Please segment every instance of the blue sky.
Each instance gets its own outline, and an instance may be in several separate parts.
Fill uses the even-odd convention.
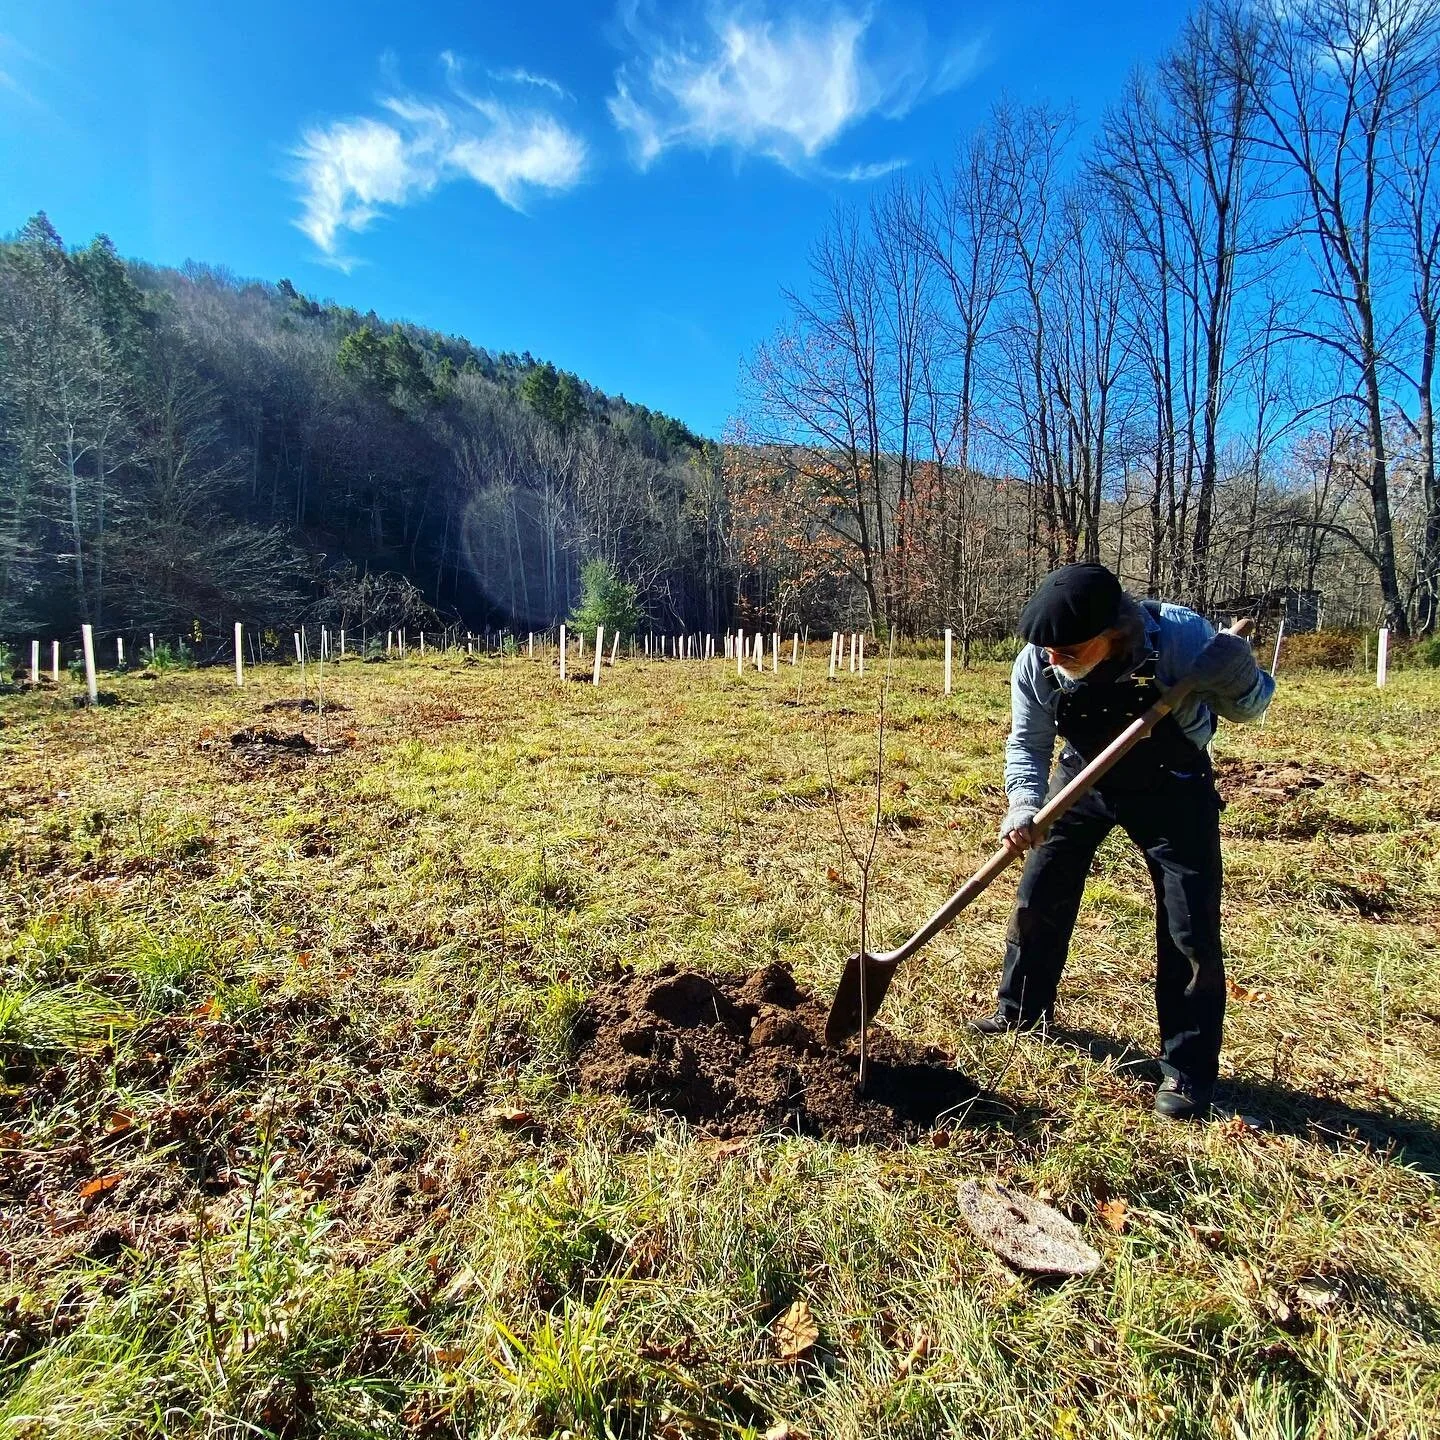
[[[529,351],[717,436],[735,407],[741,360],[782,318],[781,286],[803,283],[806,250],[837,201],[863,201],[893,166],[924,170],[943,160],[1000,94],[1075,103],[1083,119],[1097,116],[1135,64],[1153,60],[1180,28],[1184,5],[1122,0],[1092,8],[1051,0],[977,0],[974,4],[626,3],[273,3],[223,4],[0,0],[0,231],[11,231],[42,207],[71,244],[105,230],[124,254],[171,265],[197,258],[271,281],[287,275],[305,292],[469,337],[491,349]]]

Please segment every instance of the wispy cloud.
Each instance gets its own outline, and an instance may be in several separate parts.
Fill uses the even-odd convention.
[[[573,98],[568,90],[551,78],[518,67],[512,69],[489,72],[493,79],[503,82],[530,86],[547,90],[562,98],[568,99]]]
[[[0,31],[0,89],[14,96],[27,105],[40,110],[49,110],[47,106],[33,94],[15,73],[18,68],[32,68],[43,66],[36,56],[8,34]],[[53,70],[51,66],[41,67]]]
[[[531,190],[561,191],[577,184],[584,172],[587,154],[583,139],[546,110],[468,93],[460,86],[460,63],[448,52],[442,57],[451,81],[450,94],[436,99],[394,94],[379,101],[378,114],[348,118],[307,130],[294,153],[301,211],[296,223],[329,263],[348,270],[354,262],[341,246],[346,232],[359,233],[385,212],[414,203],[448,182],[467,178],[489,189],[503,204],[521,211]]]
[[[853,183],[871,182],[906,167],[910,162],[902,157],[889,160],[866,163],[859,163],[837,168],[821,166],[818,173],[829,179]]]
[[[909,112],[922,97],[961,85],[980,64],[985,42],[976,39],[954,48],[934,68],[923,21],[878,26],[872,10],[831,6],[820,12],[789,0],[768,5],[742,0],[712,4],[687,25],[663,24],[634,0],[620,17],[635,53],[620,66],[608,105],[613,122],[628,137],[635,162],[644,169],[674,146],[707,149],[724,147],[768,157],[793,170],[823,173],[831,178],[872,179],[905,163],[893,161],[828,169],[816,163],[850,129],[873,114],[895,119]]]

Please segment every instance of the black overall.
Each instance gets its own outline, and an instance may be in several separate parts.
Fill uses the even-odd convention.
[[[1226,994],[1220,938],[1221,858],[1218,816],[1221,807],[1207,753],[1189,740],[1169,715],[1060,819],[1026,859],[1009,928],[999,998],[1004,1014],[1026,1020],[1051,1015],[1090,864],[1104,837],[1119,824],[1145,855],[1156,897],[1156,999],[1164,1073],[1201,1085],[1213,1083],[1217,1072]],[[1117,676],[1112,661],[1061,696],[1056,714],[1057,728],[1065,744],[1050,783],[1051,797],[1159,696],[1152,651],[1129,673]]]

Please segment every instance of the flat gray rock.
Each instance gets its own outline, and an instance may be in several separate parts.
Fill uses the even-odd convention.
[[[1101,1255],[1083,1240],[1075,1224],[1051,1206],[993,1181],[983,1186],[971,1179],[962,1185],[958,1196],[962,1213],[976,1238],[1016,1268],[1038,1274],[1083,1275],[1093,1272],[1101,1263]]]

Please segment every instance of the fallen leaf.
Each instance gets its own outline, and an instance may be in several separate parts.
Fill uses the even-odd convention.
[[[106,1133],[112,1135],[121,1133],[133,1127],[134,1121],[133,1116],[123,1111],[117,1111],[110,1116],[106,1123],[105,1128]]]
[[[1301,1282],[1296,1288],[1295,1295],[1296,1299],[1315,1310],[1324,1310],[1336,1304],[1342,1297],[1341,1292],[1333,1283],[1317,1279],[1312,1279]]]
[[[1241,1002],[1258,1003],[1268,1002],[1271,998],[1270,992],[1262,989],[1251,989],[1233,980],[1227,980],[1228,995],[1233,999]]]
[[[198,1006],[195,1013],[203,1018],[212,1019],[219,1017],[222,1010],[214,997],[208,999]]]
[[[12,1129],[0,1129],[0,1150],[13,1149],[19,1149],[23,1147],[23,1135],[19,1131]]]
[[[84,1183],[80,1188],[78,1192],[81,1198],[88,1199],[106,1193],[118,1185],[123,1177],[119,1173],[106,1176],[98,1177]]]
[[[1128,1206],[1125,1200],[1117,1197],[1105,1202],[1098,1207],[1098,1215],[1107,1228],[1118,1234],[1124,1232],[1128,1224]]]
[[[533,1115],[523,1108],[504,1105],[493,1105],[486,1110],[486,1117],[496,1124],[512,1128],[526,1126],[533,1123]]]
[[[706,1153],[718,1158],[723,1158],[746,1152],[749,1147],[749,1141],[743,1138],[735,1139],[705,1140],[701,1142],[701,1149]]]
[[[933,1344],[930,1334],[922,1325],[917,1325],[908,1354],[899,1364],[898,1373],[902,1376],[909,1375],[919,1363],[929,1356]]]
[[[462,1363],[468,1352],[463,1348],[446,1348],[434,1350],[434,1358],[440,1364],[446,1366],[454,1366]]]
[[[798,1360],[812,1349],[819,1337],[818,1326],[806,1301],[798,1298],[775,1323],[773,1331],[780,1358],[784,1360]]]
[[[835,867],[832,866],[827,868],[826,877],[828,882],[832,887],[841,888],[848,888],[848,883],[841,874]]]
[[[1297,1334],[1302,1333],[1311,1328],[1310,1323],[1296,1312],[1289,1300],[1274,1287],[1266,1286],[1261,1293],[1261,1306],[1275,1325],[1288,1333]]]
[[[442,1302],[451,1303],[463,1300],[479,1286],[479,1276],[473,1267],[466,1263],[448,1283],[441,1292],[439,1297]]]

